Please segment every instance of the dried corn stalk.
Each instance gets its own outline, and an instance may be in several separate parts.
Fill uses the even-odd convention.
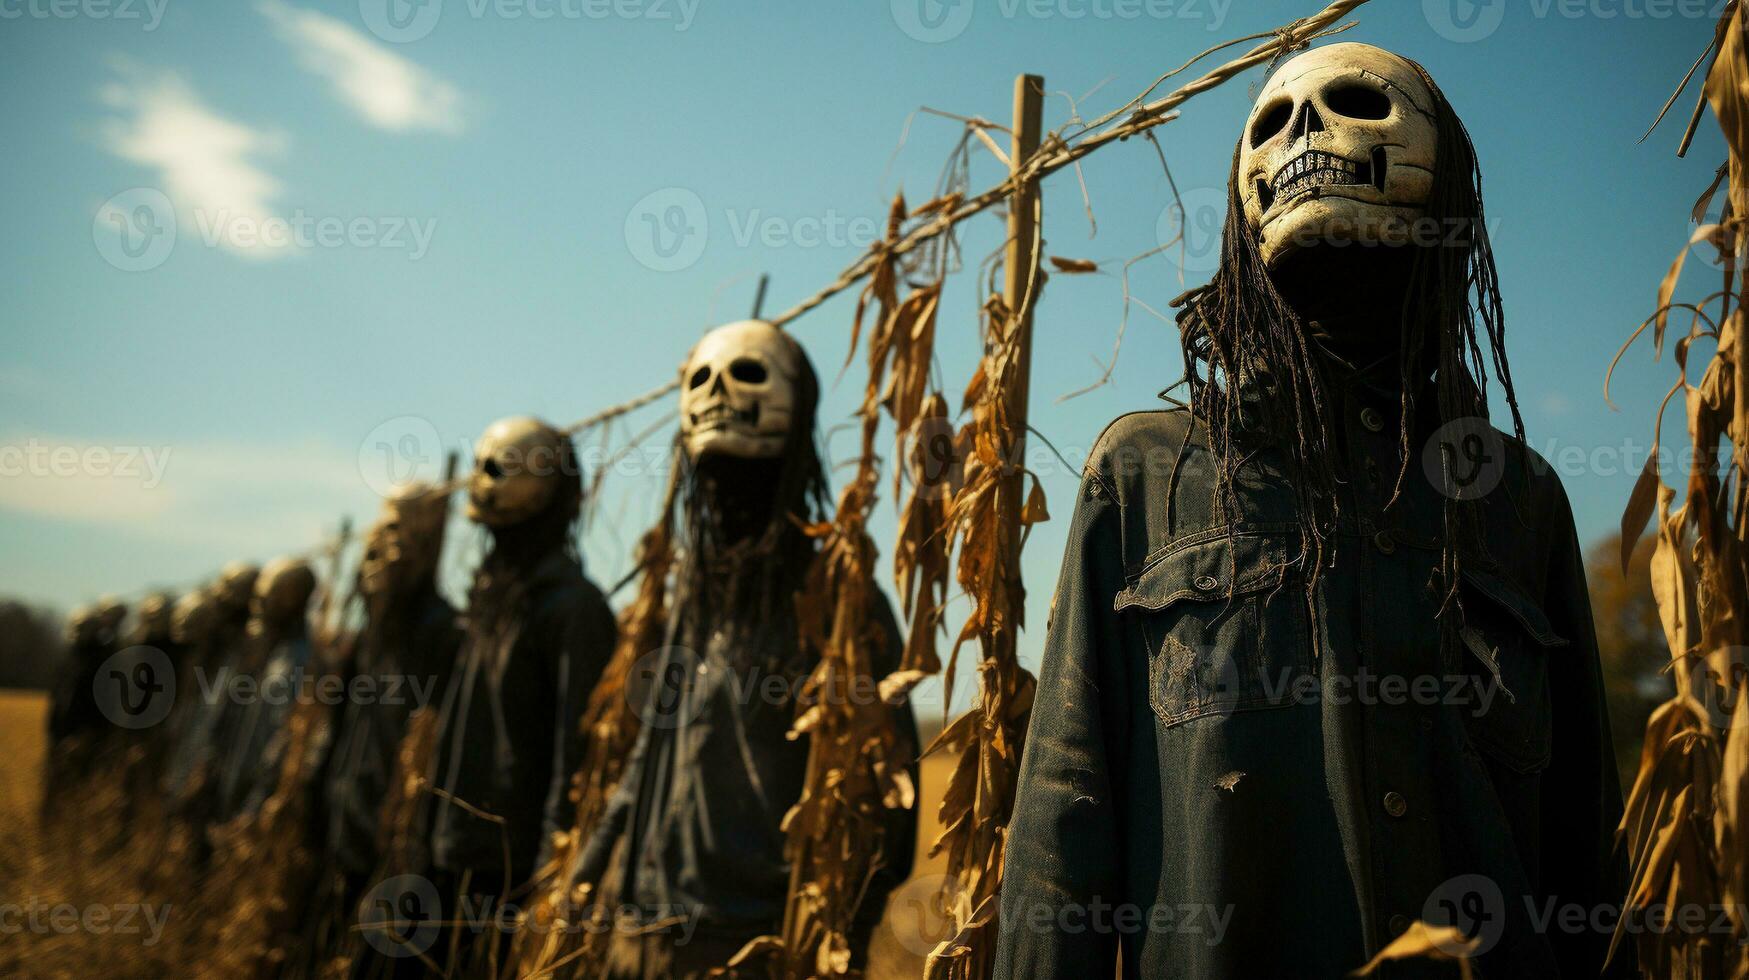
[[[1671,314],[1679,309],[1692,314],[1688,332],[1674,344],[1681,377],[1669,396],[1682,395],[1694,454],[1682,506],[1673,508],[1677,492],[1660,481],[1654,452],[1623,514],[1624,556],[1656,513],[1656,544],[1651,569],[1654,594],[1672,654],[1673,696],[1649,720],[1640,771],[1629,797],[1618,839],[1630,856],[1633,882],[1615,939],[1619,946],[1625,925],[1658,908],[1730,909],[1731,930],[1642,930],[1637,942],[1638,965],[1654,977],[1749,977],[1749,927],[1741,912],[1749,901],[1749,822],[1745,821],[1745,790],[1749,780],[1749,700],[1742,653],[1749,640],[1749,549],[1749,341],[1742,308],[1746,295],[1739,265],[1749,253],[1749,63],[1744,10],[1732,0],[1716,28],[1703,94],[1724,132],[1730,157],[1720,176],[1729,180],[1723,215],[1715,225],[1701,223],[1720,184],[1705,193],[1695,207],[1696,230],[1660,285],[1657,309],[1634,336],[1652,326],[1654,347],[1661,352]],[[1688,249],[1703,242],[1717,250],[1724,273],[1724,288],[1694,305],[1673,300]],[[1689,346],[1704,337],[1718,345],[1698,384],[1688,382]],[[1683,148],[1702,117],[1698,103]]]
[[[1023,624],[1025,593],[1017,559],[1028,526],[1049,518],[1036,476],[1026,493],[1027,474],[1018,465],[1024,433],[1024,405],[1018,404],[1022,371],[1019,319],[997,295],[985,304],[986,351],[965,394],[964,406],[972,416],[957,438],[964,455],[964,479],[948,510],[948,527],[959,549],[956,580],[975,605],[956,641],[946,680],[951,691],[959,647],[975,639],[979,649],[980,696],[977,705],[942,732],[928,751],[952,751],[958,758],[939,809],[943,830],[931,853],[947,852],[947,879],[956,893],[945,897],[956,932],[929,956],[927,975],[934,980],[988,977],[992,964],[1005,831],[1012,809],[1024,736],[1034,693],[1034,677],[1018,665],[1017,636]]]

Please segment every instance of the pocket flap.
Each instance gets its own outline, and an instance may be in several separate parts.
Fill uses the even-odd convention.
[[[1461,572],[1465,581],[1478,593],[1496,603],[1516,620],[1538,644],[1547,647],[1566,646],[1569,641],[1554,632],[1551,624],[1539,605],[1508,579],[1495,574],[1465,567]]]
[[[1273,588],[1283,581],[1287,571],[1288,536],[1282,533],[1237,531],[1229,534],[1224,528],[1169,550],[1146,566],[1132,585],[1117,594],[1113,607],[1119,612],[1130,609],[1158,611],[1184,600],[1211,601]]]

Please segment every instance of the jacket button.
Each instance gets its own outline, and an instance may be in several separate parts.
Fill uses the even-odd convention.
[[[1383,431],[1385,423],[1383,416],[1377,409],[1369,406],[1362,409],[1360,413],[1360,419],[1364,427],[1369,431],[1376,433]]]
[[[1408,810],[1406,798],[1396,791],[1391,791],[1384,794],[1383,805],[1385,810],[1392,818],[1402,818]]]
[[[1388,924],[1389,929],[1393,936],[1399,936],[1408,930],[1410,923],[1409,919],[1401,914],[1395,914],[1390,917]]]
[[[1217,579],[1209,575],[1197,576],[1193,583],[1194,586],[1197,590],[1205,592],[1213,591],[1218,587],[1219,583]]]
[[[1395,552],[1396,546],[1390,531],[1382,530],[1375,534],[1373,540],[1375,546],[1381,554],[1389,555]]]

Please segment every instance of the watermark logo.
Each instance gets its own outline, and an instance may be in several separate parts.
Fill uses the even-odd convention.
[[[951,889],[955,889],[956,879],[950,875],[935,874],[910,878],[892,893],[883,922],[894,938],[904,949],[919,957],[927,956],[956,932],[950,912]]]
[[[1431,485],[1450,499],[1468,501],[1482,498],[1499,486],[1505,470],[1506,452],[1500,433],[1484,418],[1466,417],[1451,421],[1440,427],[1427,442],[1422,453],[1423,470]]]
[[[385,498],[392,497],[416,483],[435,483],[442,479],[442,469],[446,457],[441,436],[433,423],[423,417],[407,415],[390,419],[373,428],[358,445],[357,458],[360,475],[372,491]]]
[[[1164,256],[1188,273],[1204,273],[1213,271],[1219,266],[1223,228],[1228,204],[1227,193],[1221,189],[1205,187],[1191,190],[1168,204],[1161,212],[1156,223],[1156,241],[1164,250]]]
[[[665,646],[650,651],[638,658],[632,666],[625,685],[628,702],[645,727],[660,730],[678,729],[697,719],[705,704],[705,698],[689,696],[693,675],[704,673],[708,668],[706,661],[692,649],[682,646]]]
[[[104,717],[118,728],[137,730],[160,724],[169,714],[175,701],[176,673],[167,655],[156,647],[137,645],[115,652],[101,664],[92,681],[94,699]]]
[[[143,272],[157,268],[169,258],[177,239],[177,216],[169,197],[157,188],[141,187],[124,191],[111,197],[99,207],[93,222],[93,240],[98,252],[107,263],[124,272]]]
[[[1430,925],[1454,928],[1460,937],[1442,941],[1442,950],[1450,955],[1476,957],[1488,952],[1498,943],[1505,930],[1505,900],[1499,884],[1485,875],[1465,874],[1448,879],[1434,890],[1425,902],[1421,918]]]
[[[689,268],[702,256],[709,237],[708,215],[703,201],[697,193],[685,188],[669,187],[652,192],[637,202],[628,213],[624,225],[625,242],[631,253],[640,263],[657,272],[673,272]]]
[[[890,9],[895,23],[907,36],[924,43],[944,43],[961,35],[970,23],[974,9],[974,0],[891,0]]]
[[[1486,39],[1497,31],[1504,19],[1506,0],[1423,0],[1422,6],[1425,19],[1438,36],[1455,43],[1472,43]]]
[[[379,953],[392,958],[415,957],[429,950],[438,937],[441,905],[436,888],[430,880],[418,875],[401,875],[386,879],[375,886],[360,900],[358,918],[365,941]]]
[[[25,19],[40,20],[66,20],[81,19],[119,21],[142,21],[142,32],[150,33],[158,28],[168,5],[168,0],[0,0],[0,21]]]
[[[360,15],[367,29],[378,38],[393,43],[408,43],[422,39],[433,31],[442,14],[443,0],[359,0]]]

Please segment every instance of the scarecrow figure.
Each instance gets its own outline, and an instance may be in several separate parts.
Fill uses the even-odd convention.
[[[664,647],[642,653],[628,686],[643,726],[618,788],[573,869],[573,882],[594,884],[598,907],[628,913],[633,921],[617,921],[604,975],[615,978],[695,978],[724,965],[749,939],[779,931],[791,882],[781,821],[802,792],[809,740],[788,736],[795,713],[794,694],[819,657],[800,642],[795,599],[817,550],[803,528],[822,519],[828,484],[814,443],[818,380],[800,344],[768,323],[747,320],[711,331],[692,351],[682,377],[678,484],[674,495],[680,537]],[[859,963],[891,889],[909,874],[915,831],[912,811],[889,809],[889,862],[868,885],[852,945]],[[896,668],[903,641],[889,605],[878,594],[872,616],[885,632],[887,646],[872,656],[877,678]],[[908,707],[895,710],[901,743],[915,755],[916,729]]]
[[[1089,458],[1064,561],[1008,837],[996,976],[1112,976],[1120,955],[1124,976],[1341,976],[1357,968],[1419,920],[1457,928],[1484,976],[1594,977],[1603,968],[1610,932],[1548,924],[1544,910],[1612,908],[1626,891],[1611,842],[1622,809],[1579,545],[1561,483],[1522,441],[1473,149],[1453,109],[1420,65],[1368,45],[1332,44],[1288,60],[1262,90],[1234,156],[1221,264],[1212,281],[1181,302],[1189,407],[1128,415],[1111,424]],[[1488,425],[1488,363],[1514,419],[1512,437]],[[1450,975],[1450,963],[1390,963],[1391,976]]]
[[[575,812],[568,785],[584,746],[579,716],[614,647],[618,627],[602,594],[585,576],[571,534],[583,500],[581,473],[570,438],[536,418],[510,418],[492,424],[478,441],[468,488],[468,518],[489,532],[492,546],[474,577],[463,635],[439,718],[433,786],[438,790],[431,819],[431,858],[439,897],[490,903],[521,888],[547,860],[553,834],[568,828]],[[464,934],[451,972],[479,969],[508,936],[481,944],[479,934]]]
[[[447,490],[420,484],[402,488],[384,501],[380,516],[366,536],[357,576],[357,594],[362,598],[365,618],[349,657],[350,688],[365,694],[348,699],[336,726],[324,777],[324,837],[332,869],[343,879],[339,904],[349,910],[385,857],[378,851],[382,803],[391,793],[391,781],[409,718],[418,709],[438,710],[461,637],[455,609],[438,593],[437,576],[449,506]]]
[[[66,622],[65,649],[58,667],[47,719],[49,762],[45,772],[43,813],[50,814],[66,793],[94,774],[93,770],[104,763],[105,747],[114,727],[106,717],[98,695],[99,673],[107,659],[117,651],[120,627],[126,615],[126,606],[114,597],[105,596],[92,604],[75,608]]]
[[[262,567],[255,586],[240,673],[254,680],[255,694],[240,705],[224,749],[228,755],[218,783],[220,819],[227,819],[242,814],[253,814],[275,789],[286,744],[285,723],[300,699],[304,674],[312,653],[308,629],[308,608],[317,580],[307,561],[281,557]]]

